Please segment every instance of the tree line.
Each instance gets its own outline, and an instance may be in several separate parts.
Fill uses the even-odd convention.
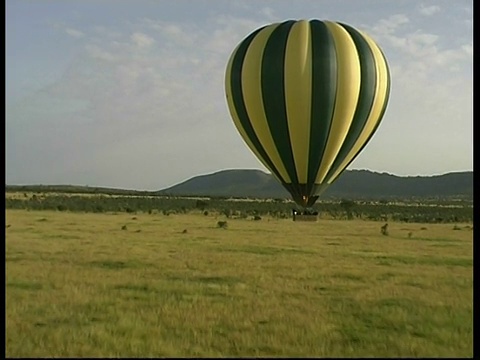
[[[277,218],[290,218],[295,204],[282,199],[262,200],[240,200],[234,201],[224,198],[208,198],[202,199],[159,196],[118,196],[101,195],[83,196],[79,195],[42,193],[30,194],[25,193],[22,197],[6,197],[6,209],[47,210],[98,213],[114,212],[161,214],[165,215],[195,213],[201,213],[205,215],[223,215],[228,218],[244,218],[266,216]],[[473,206],[466,204],[455,206],[457,207],[407,202],[401,203],[359,201],[344,199],[339,201],[321,202],[314,205],[313,210],[318,212],[320,218],[326,218],[342,220],[360,219],[378,221],[397,221],[419,223],[444,223],[473,222]]]

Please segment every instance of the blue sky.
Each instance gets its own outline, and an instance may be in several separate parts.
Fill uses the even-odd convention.
[[[473,169],[473,1],[361,0],[246,0],[238,1],[216,0],[109,0],[6,0],[6,184],[72,184],[154,190],[164,188],[194,176],[224,169],[265,169],[243,142],[230,118],[224,95],[224,78],[225,66],[232,51],[243,38],[260,26],[289,19],[318,19],[344,22],[370,34],[384,51],[392,73],[392,87],[389,105],[382,124],[368,145],[348,169],[367,169],[399,175],[431,175]]]

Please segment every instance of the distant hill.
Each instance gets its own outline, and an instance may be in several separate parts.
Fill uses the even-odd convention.
[[[258,170],[224,170],[210,174],[197,176],[171,187],[158,191],[143,191],[72,185],[6,185],[6,191],[25,192],[48,192],[69,193],[102,194],[130,196],[147,196],[164,195],[187,196],[202,196],[256,198],[290,198],[290,194],[281,186],[273,176]],[[347,170],[321,195],[321,199],[375,199],[440,198],[452,198],[473,199],[473,172],[453,172],[442,175],[428,176],[405,177],[365,170]]]
[[[290,195],[278,182],[272,175],[263,172],[259,170],[224,170],[211,174],[197,176],[169,188],[159,191],[160,194],[179,195],[206,196],[247,197],[268,198],[286,197]]]
[[[322,194],[322,198],[382,199],[393,198],[430,198],[434,197],[445,198],[450,197],[473,198],[473,171],[448,173],[443,175],[406,177],[374,172],[366,170],[347,170]],[[212,174],[197,176],[171,187],[156,192],[164,195],[242,197],[265,198],[287,198],[291,196],[276,180],[273,176],[258,170],[224,170]]]
[[[74,194],[110,195],[125,196],[149,196],[156,195],[153,191],[135,190],[120,189],[104,187],[96,187],[77,185],[5,185],[5,192],[26,192],[49,193]]]

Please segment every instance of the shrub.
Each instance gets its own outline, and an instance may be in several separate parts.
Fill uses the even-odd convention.
[[[381,234],[387,236],[389,235],[388,230],[388,223],[384,224],[381,228]]]
[[[207,204],[208,203],[202,200],[197,200],[196,203],[195,207],[198,209],[203,210],[206,208]]]
[[[226,229],[228,226],[228,225],[227,221],[218,221],[217,223],[217,227]]]

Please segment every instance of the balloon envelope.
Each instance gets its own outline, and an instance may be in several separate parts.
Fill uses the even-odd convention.
[[[316,20],[290,20],[280,23],[271,24],[256,30],[239,43],[231,55],[226,69],[225,86],[228,107],[236,127],[249,148],[291,194],[297,204],[304,207],[312,206],[324,190],[337,179],[344,170],[364,148],[378,127],[386,110],[390,89],[390,76],[387,62],[380,48],[368,35],[342,23]]]

